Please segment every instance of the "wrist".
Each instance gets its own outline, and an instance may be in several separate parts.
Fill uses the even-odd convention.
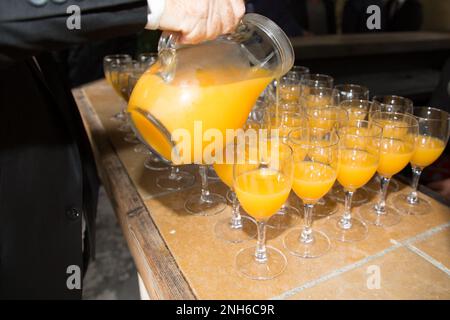
[[[166,1],[168,0],[147,0],[148,4],[148,12],[146,29],[155,30],[159,28],[160,26],[160,22],[166,6]]]

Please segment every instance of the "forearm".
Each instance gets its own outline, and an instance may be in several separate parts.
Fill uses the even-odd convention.
[[[5,63],[23,59],[43,51],[58,49],[92,40],[104,39],[134,33],[144,28],[147,22],[148,7],[146,1],[126,0],[113,0],[109,1],[103,0],[75,1],[71,0],[59,5],[49,2],[46,7],[40,8],[33,7],[26,10],[19,8],[28,5],[28,1],[2,0],[0,4],[0,62]],[[77,5],[81,8],[80,23],[80,28],[71,29],[67,27],[67,22],[70,15],[66,13],[67,7],[73,4]]]

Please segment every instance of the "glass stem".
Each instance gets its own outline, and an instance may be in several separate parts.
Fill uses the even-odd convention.
[[[199,167],[199,171],[201,178],[201,196],[200,198],[202,202],[208,202],[210,197],[210,193],[208,185],[207,166],[205,165],[200,165]]]
[[[354,192],[346,190],[345,191],[345,207],[343,215],[340,220],[339,223],[339,227],[346,230],[350,229],[352,226],[351,216],[352,200],[354,193]]]
[[[307,244],[312,243],[314,240],[312,234],[312,217],[314,205],[312,204],[305,204],[304,207],[304,225],[303,229],[301,233],[300,241]]]
[[[171,166],[171,171],[168,178],[171,180],[177,180],[179,171],[179,168],[175,166]]]
[[[418,167],[412,167],[412,171],[413,175],[412,184],[413,191],[407,196],[407,200],[409,204],[414,205],[418,203],[419,201],[418,194],[417,192],[420,178],[422,171],[422,169]]]
[[[390,178],[382,177],[381,176],[380,183],[381,187],[380,190],[380,194],[378,203],[375,206],[376,213],[379,215],[382,215],[386,213],[385,209],[386,205],[386,198],[390,180]]]
[[[256,249],[255,254],[255,258],[258,263],[266,263],[267,261],[266,240],[266,222],[264,221],[258,221],[257,224],[258,237]]]
[[[240,208],[239,202],[236,195],[234,191],[231,191],[232,201],[232,216],[230,225],[232,229],[240,229],[243,227],[242,223],[242,219],[239,208]]]

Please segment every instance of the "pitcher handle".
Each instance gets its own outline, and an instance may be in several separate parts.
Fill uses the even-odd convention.
[[[158,52],[160,52],[163,50],[168,49],[172,49],[176,50],[178,46],[180,37],[180,33],[176,32],[166,31],[164,31],[160,37],[158,44]]]
[[[158,48],[159,59],[162,67],[159,73],[163,79],[167,82],[171,82],[175,75],[176,65],[177,61],[176,56],[176,50],[178,47],[179,42],[180,34],[175,32],[170,32],[164,31],[159,39]]]

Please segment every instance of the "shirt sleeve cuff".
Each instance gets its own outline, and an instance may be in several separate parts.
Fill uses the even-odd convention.
[[[151,30],[155,30],[159,28],[159,25],[161,17],[164,11],[165,7],[166,0],[147,0],[148,4],[148,9],[147,24],[145,28]]]

